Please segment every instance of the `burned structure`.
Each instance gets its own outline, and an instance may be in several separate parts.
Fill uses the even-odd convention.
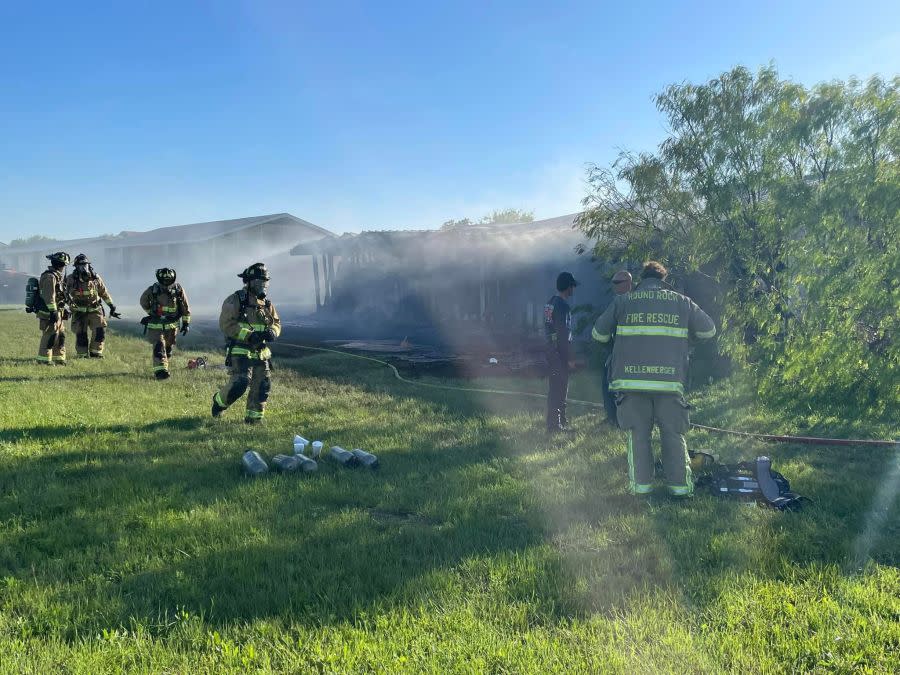
[[[84,252],[107,282],[114,296],[122,302],[139,294],[154,278],[154,270],[160,267],[171,267],[177,270],[179,279],[200,303],[207,296],[220,303],[222,290],[238,285],[236,273],[258,260],[265,261],[274,273],[296,275],[296,261],[287,254],[296,243],[331,235],[330,231],[287,213],[165,227],[144,232],[124,231],[116,235],[52,242],[45,241],[0,248],[0,263],[30,275],[39,274],[46,266],[45,254],[58,250],[68,251],[72,257]],[[277,291],[285,293],[289,288],[293,296],[278,298],[281,303],[303,310],[313,308],[312,288],[305,284],[279,284]]]
[[[350,321],[361,329],[389,324],[396,333],[424,326],[440,327],[452,323],[455,332],[537,334],[543,327],[543,306],[553,293],[556,276],[562,270],[571,271],[580,282],[575,302],[604,307],[612,295],[607,269],[586,255],[577,255],[576,247],[584,238],[574,226],[575,214],[530,223],[475,225],[445,230],[401,231],[369,231],[337,237],[329,236],[294,246],[291,255],[310,262],[303,267],[312,269],[317,312],[322,316]]]

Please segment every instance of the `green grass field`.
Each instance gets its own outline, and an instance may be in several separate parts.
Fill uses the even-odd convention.
[[[222,370],[187,371],[187,357],[206,353],[219,365],[223,357],[195,336],[175,355],[172,379],[161,384],[150,378],[150,346],[134,335],[112,332],[106,360],[72,360],[66,368],[36,365],[37,322],[20,311],[0,310],[0,669],[2,673],[209,672],[896,672],[900,667],[900,522],[896,492],[900,471],[896,450],[758,444],[691,433],[689,444],[712,449],[726,460],[768,452],[796,490],[816,503],[801,513],[781,513],[699,495],[690,503],[634,501],[628,495],[623,436],[588,411],[573,410],[576,435],[551,441],[542,432],[541,401],[420,389],[395,381],[386,368],[329,354],[278,358],[266,424],[259,428],[242,425],[242,406],[216,421],[209,417],[210,396],[226,377]],[[728,382],[694,394],[695,420],[757,430],[888,437],[898,431],[888,423],[864,425],[814,417],[798,420],[753,404]],[[323,461],[317,474],[245,478],[239,458],[248,446],[270,456],[290,452],[293,433],[379,454],[381,471],[348,470]],[[572,397],[597,397],[592,377],[578,376]],[[539,392],[543,383],[520,383]]]

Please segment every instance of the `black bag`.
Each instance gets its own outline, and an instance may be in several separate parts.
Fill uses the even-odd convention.
[[[706,473],[701,474],[695,481],[695,488],[708,489],[712,494],[723,497],[755,501],[759,504],[780,510],[799,510],[804,502],[811,502],[808,498],[802,497],[791,491],[789,481],[780,473],[771,469],[771,460],[765,456],[760,456],[754,461],[744,461],[732,467],[723,464],[715,463],[707,467]]]

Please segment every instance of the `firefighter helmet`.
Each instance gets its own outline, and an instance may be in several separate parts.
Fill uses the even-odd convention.
[[[271,278],[264,263],[255,263],[238,275],[241,278],[246,282],[257,280],[269,281]]]
[[[157,281],[162,285],[166,287],[170,286],[176,281],[176,271],[171,268],[159,268],[155,273]]]
[[[86,255],[82,253],[75,257],[73,264],[77,266],[78,265],[91,265],[90,261]]]
[[[63,266],[67,266],[70,262],[70,257],[68,253],[64,252],[56,252],[45,256],[53,264]]]

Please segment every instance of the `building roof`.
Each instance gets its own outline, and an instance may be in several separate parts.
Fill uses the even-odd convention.
[[[101,245],[107,248],[122,248],[136,246],[152,246],[173,244],[197,243],[268,223],[297,226],[327,236],[331,235],[330,231],[287,213],[266,215],[236,219],[206,222],[160,228],[144,232],[122,231],[117,235],[50,242],[42,242],[9,248],[9,253],[43,252],[50,249],[61,250],[82,246]]]
[[[544,235],[570,235],[574,240],[582,235],[573,227],[577,213],[543,220],[524,223],[477,224],[444,230],[399,230],[365,231],[356,234],[346,233],[338,237],[331,235],[312,241],[300,243],[291,250],[291,255],[295,256],[320,254],[320,253],[340,255],[386,246],[397,247],[397,246],[454,243],[468,240],[474,242],[505,238],[528,237]]]

